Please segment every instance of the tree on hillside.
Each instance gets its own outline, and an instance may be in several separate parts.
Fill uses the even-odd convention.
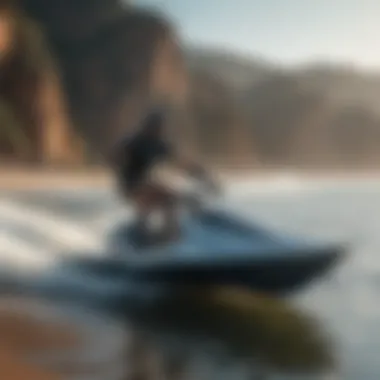
[[[252,155],[252,146],[251,142],[246,140],[251,136],[246,135],[244,118],[242,116],[242,111],[238,106],[229,87],[219,79],[206,72],[199,71],[192,73],[190,95],[190,109],[193,119],[197,137],[197,144],[201,153],[208,157],[226,161],[233,160],[238,152],[249,157]],[[245,146],[241,145],[244,140]]]
[[[0,100],[0,156],[3,158],[17,157],[23,160],[30,159],[33,151],[33,144],[27,135],[24,126],[12,107],[4,100]]]
[[[2,130],[1,137],[1,153],[13,154],[13,159],[26,159],[27,156],[30,161],[41,161],[43,155],[40,138],[43,128],[41,124],[41,116],[38,108],[40,83],[46,71],[52,67],[52,61],[40,28],[12,4],[17,2],[10,1],[0,13],[12,23],[12,33],[9,37],[12,42],[12,48],[2,58],[0,62],[0,90],[1,104],[0,121]]]
[[[250,121],[254,138],[260,157],[264,162],[271,163],[285,163],[290,155],[293,143],[301,129],[307,128],[308,118],[320,105],[323,99],[319,93],[301,85],[295,77],[281,74],[270,77],[262,81],[256,85],[247,93],[246,100],[246,106]]]
[[[375,156],[379,156],[378,152],[380,144],[380,120],[375,114],[365,107],[357,106],[344,107],[336,111],[330,121],[329,129],[332,142],[341,161],[348,164],[354,164],[357,162],[367,161]]]

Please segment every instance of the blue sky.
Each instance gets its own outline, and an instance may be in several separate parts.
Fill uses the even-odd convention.
[[[134,0],[134,3],[146,6],[154,6],[163,10],[178,27],[180,35],[184,41],[227,48],[251,55],[256,55],[288,64],[301,63],[312,60],[325,61],[341,61],[369,67],[380,67],[380,0]]]

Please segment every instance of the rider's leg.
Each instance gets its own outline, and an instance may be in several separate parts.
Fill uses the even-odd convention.
[[[147,230],[149,217],[156,207],[156,203],[152,193],[150,189],[143,185],[136,189],[133,194],[133,198],[136,214],[136,219],[139,230],[144,232]]]
[[[170,239],[175,238],[179,235],[178,208],[177,198],[174,192],[171,191],[162,185],[150,182],[145,184],[145,182],[129,192],[129,196],[133,201],[135,207],[138,226],[144,231],[147,227],[149,218],[152,212],[159,208],[163,214],[164,220],[163,235]]]
[[[180,232],[179,221],[179,210],[178,205],[177,198],[174,192],[169,189],[159,185],[155,185],[155,190],[160,206],[163,212],[164,220],[164,224],[163,233],[170,238],[177,238]]]

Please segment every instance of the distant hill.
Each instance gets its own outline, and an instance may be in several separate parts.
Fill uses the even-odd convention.
[[[203,70],[221,79],[235,90],[243,90],[247,89],[263,78],[273,73],[277,68],[268,62],[259,59],[244,57],[238,54],[214,48],[185,47],[184,51],[184,55],[187,66],[190,70]]]
[[[306,165],[347,165],[351,166],[375,164],[380,157],[380,73],[363,71],[349,65],[339,64],[314,63],[306,66],[289,68],[277,66],[261,59],[249,58],[211,48],[188,48],[184,53],[190,73],[202,72],[225,85],[223,91],[215,89],[216,85],[211,86],[206,79],[202,80],[202,87],[198,84],[194,89],[193,98],[201,98],[207,89],[209,100],[203,100],[202,114],[211,113],[223,115],[229,108],[231,114],[241,115],[232,117],[229,128],[219,128],[228,134],[227,140],[232,138],[233,134],[241,134],[241,141],[247,140],[247,136],[242,132],[247,124],[251,132],[251,141],[252,153],[262,162],[273,164]],[[227,96],[228,90],[233,96],[221,106],[220,96]],[[205,122],[202,129],[210,128],[210,122]],[[199,114],[200,108],[194,113]]]
[[[187,47],[184,51],[185,60],[190,70],[205,71],[214,76],[218,77],[234,90],[244,91],[249,90],[259,82],[279,73],[289,75],[325,94],[333,103],[340,105],[358,105],[369,108],[373,111],[380,114],[380,72],[367,72],[346,64],[330,64],[319,62],[299,67],[289,68],[281,67],[263,59],[244,56],[224,50],[213,48],[207,48]]]
[[[313,64],[293,71],[298,78],[304,82],[323,92],[334,104],[348,106],[355,106],[368,107],[374,112],[380,115],[380,72],[368,72],[348,65],[340,64],[330,65],[321,63],[319,64]]]

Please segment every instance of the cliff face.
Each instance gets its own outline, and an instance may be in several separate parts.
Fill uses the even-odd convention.
[[[107,154],[108,149],[118,136],[131,128],[152,100],[169,102],[182,97],[185,92],[186,76],[179,50],[176,43],[174,34],[168,24],[159,16],[123,7],[120,1],[86,0],[60,0],[56,1],[42,0],[21,0],[20,2],[29,15],[42,26],[51,50],[57,61],[64,85],[63,90],[67,95],[68,107],[75,126],[83,135],[92,148],[96,148],[103,154]]]
[[[120,135],[131,129],[150,105],[158,102],[175,111],[186,99],[187,78],[180,50],[171,27],[162,17],[130,8],[115,0],[53,0],[0,0],[0,94],[0,102],[12,105],[12,112],[19,116],[25,139],[31,142],[32,148],[21,154],[5,136],[0,137],[1,152],[6,151],[30,161],[67,161],[81,155],[81,150],[94,151],[101,156],[106,156],[110,147]],[[77,133],[85,140],[78,141]]]
[[[7,53],[8,54],[11,48],[13,32],[14,27],[14,23],[10,17],[8,17],[8,15],[6,11],[5,11],[1,14],[0,19],[0,56],[1,62]]]
[[[19,0],[20,6],[34,19],[40,22],[47,33],[50,40],[56,43],[60,42],[63,44],[67,43],[74,44],[93,38],[102,28],[113,24],[118,17],[122,17],[123,9],[120,1],[116,0],[109,0],[105,1],[99,0],[83,0],[79,1],[73,0],[57,0],[53,1],[47,0]]]

